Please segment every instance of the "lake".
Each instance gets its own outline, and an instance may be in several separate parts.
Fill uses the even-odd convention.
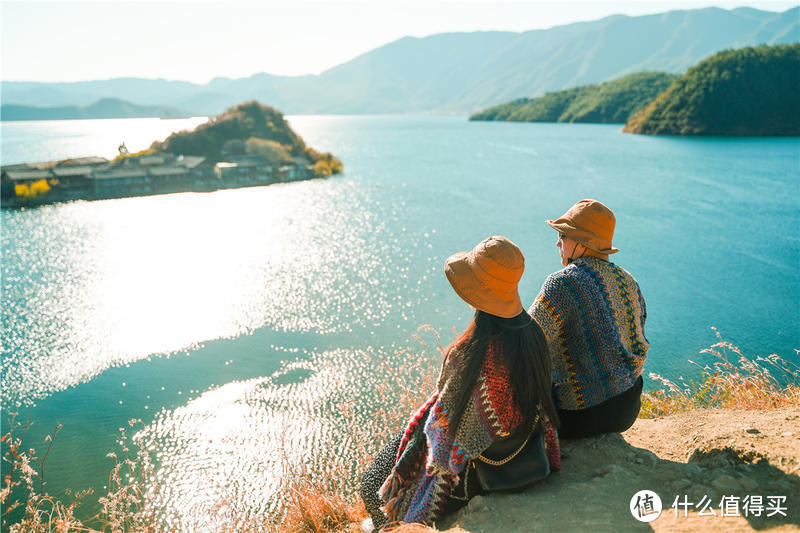
[[[638,279],[649,308],[646,331],[651,347],[645,369],[672,379],[698,377],[701,366],[714,360],[697,352],[718,340],[711,326],[750,356],[776,354],[796,362],[800,339],[800,147],[799,138],[662,138],[621,134],[619,125],[472,123],[459,116],[289,116],[290,123],[312,148],[335,153],[345,164],[345,174],[325,179],[244,189],[62,204],[2,212],[3,432],[10,409],[31,417],[30,446],[37,446],[58,421],[64,425],[47,462],[47,488],[54,493],[93,486],[101,494],[111,462],[105,454],[117,449],[118,429],[134,418],[143,420],[138,430],[155,441],[161,480],[170,488],[171,514],[188,521],[207,514],[221,500],[234,509],[269,509],[284,459],[322,470],[346,463],[356,451],[339,407],[348,403],[363,417],[392,397],[375,397],[375,384],[394,366],[424,349],[413,337],[421,325],[431,325],[447,344],[468,322],[472,312],[451,290],[441,269],[445,258],[492,235],[505,235],[519,245],[527,259],[520,289],[524,304],[529,306],[546,276],[559,268],[555,231],[545,224],[581,198],[598,198],[616,212],[615,261]],[[112,157],[123,140],[132,152],[201,120],[131,119],[1,123],[3,164],[91,155]],[[436,359],[433,334],[422,332],[427,358]]]

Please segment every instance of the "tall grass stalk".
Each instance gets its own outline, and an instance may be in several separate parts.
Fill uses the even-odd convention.
[[[660,389],[643,392],[640,418],[651,418],[698,408],[769,409],[791,406],[800,406],[800,366],[775,354],[749,358],[735,345],[725,340],[716,328],[712,328],[719,341],[699,353],[712,355],[714,359],[710,364],[701,365],[691,360],[688,361],[701,369],[700,379],[678,383],[655,373],[650,373],[649,377],[662,385]]]
[[[387,407],[380,408],[365,420],[360,419],[352,402],[341,406],[349,433],[349,440],[356,448],[356,463],[348,469],[320,479],[302,465],[285,463],[283,479],[285,484],[281,491],[285,495],[289,495],[285,506],[273,524],[275,533],[316,533],[361,532],[360,522],[368,516],[361,500],[353,489],[352,481],[369,465],[376,454],[406,423],[408,419],[423,402],[435,391],[438,370],[429,359],[409,348],[396,352],[394,360],[403,361],[400,365],[391,365],[385,361],[384,379],[378,383],[374,393],[375,397],[396,399]],[[435,339],[435,349],[440,354],[444,352],[438,333],[429,326],[421,326],[414,338],[425,348],[429,347],[420,334],[424,332],[431,333]],[[429,529],[408,529],[398,530],[408,533],[434,531]]]

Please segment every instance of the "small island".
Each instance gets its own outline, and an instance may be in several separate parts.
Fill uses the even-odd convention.
[[[122,144],[119,156],[110,161],[101,157],[85,157],[56,161],[2,166],[0,173],[0,198],[2,207],[25,207],[80,199],[91,200],[183,192],[208,192],[216,190],[267,185],[278,182],[296,181],[342,173],[342,162],[330,153],[321,153],[306,145],[301,137],[291,129],[281,112],[252,100],[231,108],[191,131],[176,132],[161,142],[155,142],[146,150],[131,155]]]
[[[736,50],[727,50],[714,55],[691,68],[656,99],[629,119],[623,132],[662,135],[777,136],[795,136],[800,134],[800,43],[787,45],[750,47]]]
[[[666,89],[679,75],[660,72],[641,72],[599,84],[587,85],[549,93],[537,98],[522,98],[475,113],[470,117],[470,121],[560,122],[599,123],[624,123],[632,114],[645,106]]]

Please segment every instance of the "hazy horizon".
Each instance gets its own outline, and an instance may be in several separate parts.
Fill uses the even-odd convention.
[[[392,0],[369,3],[336,0],[292,3],[276,0],[262,4],[245,3],[217,4],[185,2],[159,3],[2,2],[2,68],[0,80],[47,83],[93,81],[123,78],[163,79],[204,85],[215,78],[245,78],[260,74],[295,77],[316,75],[404,37],[424,38],[435,34],[486,31],[522,32],[605,18],[614,15],[640,16],[672,11],[716,7],[728,10],[744,7],[780,13],[800,5],[796,2],[780,0],[741,2],[734,1],[660,0],[610,2],[599,0],[560,2],[468,2],[445,0],[399,4]],[[187,22],[186,9],[191,8],[191,24]],[[48,17],[42,17],[42,9],[48,9]],[[318,16],[308,16],[312,9]],[[251,11],[253,16],[241,17]]]

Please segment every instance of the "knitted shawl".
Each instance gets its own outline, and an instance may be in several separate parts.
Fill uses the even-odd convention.
[[[449,423],[458,392],[462,386],[463,358],[457,347],[448,351],[437,385],[437,391],[420,407],[407,424],[396,458],[396,463],[378,494],[385,505],[381,507],[390,522],[407,522],[432,523],[441,517],[451,492],[458,483],[460,475],[471,458],[477,457],[497,439],[506,436],[522,422],[522,415],[513,393],[507,370],[498,351],[490,344],[481,372],[453,439],[448,436]],[[548,420],[548,455],[553,471],[561,468],[557,439]]]
[[[553,400],[559,409],[576,410],[591,407],[629,389],[641,374],[649,345],[644,333],[646,314],[645,302],[635,279],[626,271],[613,263],[594,257],[585,257],[576,260],[565,268],[550,275],[545,281],[529,312],[541,327],[547,339],[552,359]]]

